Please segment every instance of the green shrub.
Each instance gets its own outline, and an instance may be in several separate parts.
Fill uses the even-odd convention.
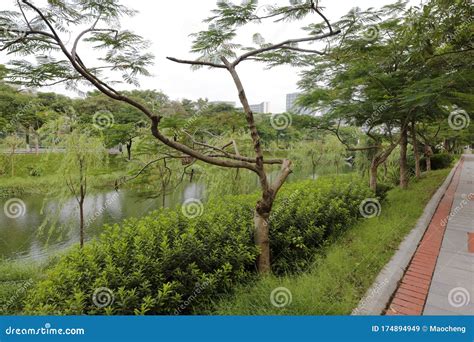
[[[378,182],[377,184],[376,191],[376,196],[379,200],[384,201],[389,191],[393,189],[395,187],[391,184],[390,184]]]
[[[350,227],[359,216],[359,205],[365,199],[373,196],[370,190],[360,182],[349,182],[335,178],[324,181],[304,181],[287,187],[279,195],[279,199],[274,207],[270,220],[270,235],[273,269],[275,273],[279,274],[305,268],[320,247],[330,236],[338,233]]]
[[[165,210],[150,215],[141,219],[128,220],[120,226],[106,227],[106,231],[99,240],[90,243],[82,250],[75,248],[63,258],[29,296],[26,312],[35,313],[68,314],[132,314],[137,313],[161,314],[186,313],[194,308],[198,308],[213,295],[228,291],[233,284],[244,281],[251,273],[258,250],[249,240],[249,234],[244,207],[230,204],[208,210],[198,219],[188,220],[179,211]],[[95,290],[104,287],[110,289],[115,297],[112,305],[102,310],[93,304],[92,296]],[[185,307],[179,307],[193,295],[197,290],[200,294]]]
[[[27,166],[27,168],[29,176],[35,177],[39,177],[42,176],[43,172],[41,168],[36,167],[32,166]]]
[[[448,153],[438,153],[440,154],[436,154],[431,157],[431,166],[432,170],[438,170],[448,168],[451,166],[454,160],[454,156]],[[426,170],[426,158],[422,158],[421,163],[422,167]]]
[[[254,246],[252,221],[254,208],[258,195],[228,196],[206,204],[202,216],[192,219],[185,218],[179,209],[157,211],[144,218],[127,220],[121,225],[108,226],[100,238],[87,244],[84,249],[74,248],[61,259],[47,274],[29,294],[26,300],[26,313],[33,314],[182,314],[198,312],[221,294],[229,293],[238,284],[244,283],[253,277],[258,249]],[[364,198],[371,197],[371,193],[365,185],[331,178],[297,183],[285,186],[279,195],[270,220],[271,230],[271,246],[274,270],[278,273],[304,266],[322,244],[332,235],[349,228],[359,215],[359,205]],[[100,288],[108,288],[113,292],[114,300],[110,306],[102,309],[93,304],[93,293]]]

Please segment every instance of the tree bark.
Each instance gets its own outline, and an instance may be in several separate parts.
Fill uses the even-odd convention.
[[[15,147],[12,148],[11,159],[10,157],[11,163],[11,177],[14,177],[15,173],[14,161],[16,149]]]
[[[407,147],[408,139],[407,128],[403,129],[401,133],[400,148],[400,187],[403,189],[407,189],[408,185],[408,175],[407,154]]]
[[[412,138],[413,149],[415,160],[415,175],[418,179],[421,175],[420,161],[420,157],[418,149],[418,144],[416,134],[416,121],[414,120],[413,119],[412,124],[411,130]]]
[[[85,237],[84,228],[84,204],[85,192],[84,185],[81,184],[80,189],[80,199],[79,203],[80,215],[80,247],[83,248],[84,246],[84,235]]]
[[[271,272],[270,240],[269,236],[270,226],[269,219],[273,204],[277,194],[291,172],[291,161],[287,160],[284,160],[280,174],[278,176],[270,187],[262,192],[262,198],[257,203],[254,215],[254,226],[255,230],[254,235],[254,240],[256,245],[260,250],[260,254],[257,258],[257,268],[259,273],[263,274],[267,274]]]
[[[432,170],[431,163],[431,157],[433,154],[433,152],[431,148],[428,144],[425,145],[425,149],[426,167],[426,171],[428,172]]]
[[[36,131],[35,133],[35,154],[38,155],[39,153],[40,141],[40,137],[38,133]]]
[[[375,193],[377,188],[377,183],[378,169],[378,165],[375,159],[376,158],[374,158],[371,163],[370,170],[370,176],[369,185],[371,190]]]
[[[126,143],[127,155],[127,157],[130,162],[131,159],[131,151],[133,142],[132,139],[128,139],[130,140]]]
[[[271,268],[269,232],[269,219],[271,208],[273,201],[265,203],[267,201],[263,198],[257,204],[254,216],[254,225],[255,229],[254,238],[255,244],[259,247],[260,253],[257,259],[257,268],[259,273],[263,274],[267,274],[271,272]],[[270,209],[267,207],[270,206]]]

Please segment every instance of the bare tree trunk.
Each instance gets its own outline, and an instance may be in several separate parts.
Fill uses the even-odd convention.
[[[408,175],[407,154],[407,147],[408,139],[407,128],[406,128],[401,131],[400,149],[400,187],[403,189],[407,189],[408,185]]]
[[[167,187],[165,183],[162,183],[162,207],[165,208],[166,202],[166,191]]]
[[[271,210],[271,206],[273,205],[273,199],[266,199],[262,198],[257,204],[254,216],[254,228],[255,226],[254,238],[255,244],[259,247],[260,253],[257,259],[257,268],[260,273],[265,274],[271,272],[271,265],[269,233],[269,218]]]
[[[84,204],[85,192],[84,185],[81,184],[80,189],[80,198],[79,202],[80,216],[80,247],[83,248],[84,246],[84,235],[85,237],[84,230]]]
[[[40,137],[38,133],[36,131],[35,134],[35,154],[38,155],[39,153]]]
[[[133,142],[131,138],[126,144],[127,153],[127,157],[130,162],[131,159],[131,150]]]
[[[277,194],[291,172],[291,161],[287,160],[284,160],[280,173],[271,186],[262,192],[262,199],[257,203],[254,215],[254,227],[255,225],[254,239],[256,244],[260,250],[260,254],[257,259],[257,268],[260,274],[266,274],[271,272],[270,243],[269,233],[270,227],[269,219],[273,204]],[[266,175],[261,175],[261,183],[264,176],[266,180]]]
[[[378,167],[378,165],[375,159],[376,158],[373,158],[370,168],[370,180],[369,182],[370,188],[375,194],[377,187]]]
[[[428,172],[432,170],[431,161],[431,157],[433,154],[433,152],[431,148],[428,144],[425,144],[425,150],[424,152],[426,160],[426,171]]]
[[[14,163],[15,154],[16,148],[14,147],[12,148],[11,159],[10,157],[11,163],[11,177],[14,177],[15,172]]]
[[[446,152],[449,152],[450,148],[449,139],[445,138],[443,144],[444,148]]]
[[[412,138],[413,149],[415,160],[415,175],[418,179],[421,175],[420,161],[420,157],[418,149],[418,144],[416,134],[416,121],[414,120],[413,119],[412,124],[411,130]]]
[[[25,131],[25,142],[27,146],[27,149],[31,152],[32,150],[30,142],[30,133],[32,129],[30,125],[27,130],[26,128]]]

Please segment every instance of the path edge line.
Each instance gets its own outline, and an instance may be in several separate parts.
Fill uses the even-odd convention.
[[[361,300],[356,308],[352,311],[351,315],[382,315],[392,296],[398,287],[400,282],[430,223],[443,197],[453,178],[455,173],[461,162],[462,157],[455,165],[443,183],[432,197],[424,209],[423,213],[412,230],[404,239],[396,252],[380,272],[372,285]]]

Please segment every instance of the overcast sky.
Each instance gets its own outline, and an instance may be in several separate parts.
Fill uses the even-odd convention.
[[[151,50],[156,57],[155,64],[151,70],[153,77],[141,78],[141,88],[161,90],[173,99],[190,98],[188,99],[207,98],[212,101],[238,101],[237,93],[229,74],[224,70],[215,70],[203,69],[194,72],[186,65],[177,64],[167,60],[166,55],[181,58],[194,58],[189,52],[192,39],[188,34],[207,28],[201,22],[216,5],[216,0],[187,0],[173,1],[151,0],[122,0],[122,3],[139,11],[136,16],[122,21],[122,28],[134,31],[152,42]],[[265,65],[252,62],[247,62],[240,65],[238,69],[251,104],[269,101],[271,112],[280,112],[285,110],[285,97],[287,93],[297,92],[298,69],[284,66],[265,71]],[[274,43],[290,38],[301,37],[305,35],[299,28],[313,20],[321,21],[318,17],[309,18],[303,23],[296,22],[266,25],[252,25],[241,30],[237,40],[245,46],[250,45],[254,33],[261,33],[265,40]],[[321,5],[325,7],[324,13],[330,21],[335,21],[355,6],[365,9],[369,7],[380,7],[396,0],[321,0]],[[260,0],[259,7],[268,4],[286,5],[290,0],[274,0],[266,1]],[[92,59],[95,54],[80,49],[82,59]],[[3,9],[12,8],[13,0],[1,0]],[[0,64],[5,64],[10,58],[0,53]],[[54,87],[53,91],[66,92],[61,87]]]

